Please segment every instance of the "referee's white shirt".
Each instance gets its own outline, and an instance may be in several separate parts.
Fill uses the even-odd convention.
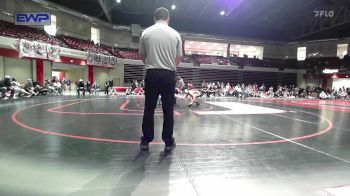
[[[155,24],[148,28],[143,31],[140,41],[139,51],[140,55],[145,56],[145,61],[146,69],[167,69],[172,71],[176,71],[176,57],[182,57],[182,43],[180,34],[175,30],[167,25],[166,23],[162,22],[156,22]]]

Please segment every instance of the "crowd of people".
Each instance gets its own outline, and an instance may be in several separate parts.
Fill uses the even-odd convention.
[[[90,95],[99,95],[100,89],[101,91],[100,86],[97,82],[96,79],[92,85],[90,81],[83,82],[85,81],[83,79],[79,79],[75,84],[76,84],[76,88],[77,94],[79,97],[82,93],[83,96],[85,96],[87,92]]]
[[[32,79],[28,79],[25,84],[20,84],[22,83],[18,82],[16,78],[9,76],[11,75],[7,75],[2,79],[0,81],[0,98],[3,100],[13,99],[17,99],[20,97],[26,97],[26,98],[34,96],[53,95],[57,95],[62,94],[62,86],[59,80],[58,81],[55,77],[51,80],[46,80],[43,86],[37,81],[32,81]]]
[[[293,85],[278,85],[277,87],[262,85],[258,86],[257,84],[234,84],[219,82],[203,82],[199,88],[195,89],[193,83],[184,83],[180,76],[177,80],[177,94],[190,96],[191,92],[195,92],[196,97],[217,97],[221,96],[236,97],[241,99],[249,97],[276,98],[286,98],[329,99],[350,99],[350,87],[346,87],[329,89],[330,88],[324,89],[320,87],[312,87],[300,88]],[[49,95],[63,95],[63,92],[67,90],[71,90],[72,82],[68,79],[60,80],[56,77],[46,80],[42,86],[38,81],[33,81],[29,78],[25,84],[20,84],[16,79],[8,75],[7,75],[2,79],[0,81],[0,98],[4,100],[13,99],[17,99],[20,97],[27,97]],[[101,90],[100,86],[95,80],[92,84],[88,81],[85,82],[81,79],[75,82],[77,95],[81,95],[85,96],[85,94],[98,95]],[[144,95],[144,80],[134,80],[131,85],[131,87],[126,90],[126,95]],[[113,90],[113,80],[106,79],[105,86],[105,95],[114,95]]]
[[[126,95],[144,95],[144,80],[139,81],[137,80],[133,80],[132,84],[131,82],[131,87],[126,90]]]
[[[219,82],[205,82],[204,80],[199,89],[195,89],[193,83],[184,83],[180,76],[177,82],[183,83],[177,89],[177,94],[179,91],[182,95],[186,91],[193,91],[200,92],[199,97],[214,97],[225,96],[241,98],[253,97],[272,98],[291,98],[322,99],[350,99],[350,87],[344,87],[337,89],[336,88],[330,89],[324,89],[320,87],[312,87],[300,88],[296,86],[292,85],[278,85],[277,87],[269,86],[268,87],[264,84],[260,85],[254,84],[234,84]],[[144,81],[133,80],[131,87],[127,89],[126,94],[129,95],[144,95],[143,85],[144,87]]]
[[[104,90],[105,95],[112,94],[113,96],[114,92],[113,87],[114,83],[113,80],[112,80],[108,78],[107,78],[104,85],[105,85],[105,92]]]
[[[345,99],[350,98],[350,87],[344,87],[337,89],[336,88],[330,89],[324,89],[320,87],[312,87],[300,88],[293,85],[279,85],[276,87],[271,86],[267,87],[263,83],[260,87],[256,84],[234,84],[219,82],[203,82],[200,90],[204,95],[208,97],[223,96],[233,96],[239,98],[253,97],[284,98],[306,98],[310,99],[314,98],[323,99]]]
[[[72,86],[71,81],[66,79],[60,80],[55,76],[51,79],[45,79],[43,86],[37,81],[32,81],[32,79],[28,79],[26,83],[22,84],[18,82],[16,78],[9,76],[11,75],[7,75],[2,79],[0,79],[0,99],[5,100],[12,99],[16,100],[20,97],[28,98],[33,96],[56,95],[63,95],[63,92],[67,90],[71,90]],[[89,81],[85,82],[81,79],[75,82],[77,92],[77,96],[81,94],[85,96],[86,93],[97,95],[99,95],[100,87],[96,80],[92,85]]]

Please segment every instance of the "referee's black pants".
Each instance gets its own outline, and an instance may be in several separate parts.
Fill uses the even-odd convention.
[[[174,109],[175,78],[175,72],[170,70],[162,69],[150,69],[146,71],[145,84],[145,101],[143,121],[142,125],[143,137],[140,139],[145,142],[151,142],[154,138],[154,114],[158,99],[160,94],[161,96],[162,105],[164,120],[163,125],[162,138],[167,146],[171,146],[173,143],[173,137],[174,117],[173,113]]]

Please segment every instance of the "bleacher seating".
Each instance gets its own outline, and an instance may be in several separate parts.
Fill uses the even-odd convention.
[[[250,58],[234,57],[230,57],[231,64],[241,66],[247,66],[260,67],[279,68],[289,68],[294,69],[298,68],[298,61],[295,59],[279,59],[265,58],[261,60],[262,59],[254,58]]]
[[[100,46],[103,48],[111,54],[119,58],[130,59],[137,60],[141,60],[141,57],[138,52],[138,49],[120,48],[113,48],[109,46],[103,45]]]
[[[0,21],[0,35],[2,36],[14,38],[19,39],[25,39],[34,41],[39,41],[47,43],[59,45],[64,46],[61,41],[54,37],[48,35],[42,30],[25,26],[15,25],[12,23],[7,22],[3,21]]]
[[[110,53],[110,54],[119,58],[122,58],[115,48],[109,47],[111,46],[101,45],[101,47]]]
[[[118,48],[116,52],[117,52],[118,55],[122,58],[127,59],[140,60],[141,58],[141,56],[139,54],[137,49],[132,49],[122,48]]]
[[[94,44],[94,42],[90,40],[84,40],[68,36],[64,35],[59,35],[58,37],[68,46],[71,48],[84,51],[88,51],[96,53],[99,53],[107,55],[111,55],[110,53],[98,44]]]
[[[324,67],[331,68],[335,68],[341,65],[341,60],[337,57],[313,57],[305,59],[305,66],[309,68],[326,68]]]
[[[217,56],[201,55],[193,55],[194,60],[196,61],[200,64],[209,64],[226,65],[230,63],[230,61],[228,59],[221,56]]]
[[[303,67],[304,68],[307,70],[307,74],[305,75],[315,76],[319,76],[322,74],[322,70],[326,68],[335,68],[337,69],[346,67],[346,63],[345,65],[344,62],[337,57],[311,57],[304,60]]]
[[[256,58],[244,58],[238,57],[237,59],[236,57],[236,62],[238,66],[247,66],[262,67],[263,65],[261,60]]]
[[[294,69],[298,69],[300,65],[297,59],[286,59],[285,61],[286,65],[285,63],[286,68]]]

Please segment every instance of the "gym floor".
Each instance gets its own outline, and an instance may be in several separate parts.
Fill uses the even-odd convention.
[[[175,108],[175,136],[178,147],[170,154],[163,153],[164,145],[161,139],[162,115],[159,105],[157,109],[155,120],[156,139],[150,146],[150,152],[140,152],[139,147],[144,99],[140,97],[127,97],[123,96],[110,98],[62,96],[60,97],[38,97],[14,101],[0,101],[0,195],[51,195],[72,195],[125,196],[129,195],[176,196],[222,196],[226,195],[263,196],[282,195],[287,196],[349,195],[350,173],[350,101],[338,100],[334,101],[267,99],[254,98],[239,100],[232,98],[213,98],[201,99],[200,107],[188,108],[185,100],[179,100]]]

